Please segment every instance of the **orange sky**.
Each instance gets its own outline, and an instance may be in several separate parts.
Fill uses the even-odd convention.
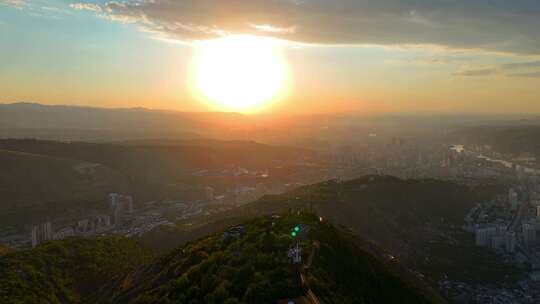
[[[0,50],[0,103],[27,101],[49,104],[67,104],[106,107],[142,107],[194,111],[221,110],[207,101],[193,98],[189,67],[195,52],[194,46],[163,38],[171,33],[155,32],[134,20],[117,21],[120,14],[126,15],[128,11],[119,11],[115,16],[105,16],[95,13],[100,7],[69,5],[62,1],[47,1],[43,0],[19,5],[3,3],[0,12],[0,41],[7,42]],[[268,109],[280,113],[374,112],[540,112],[540,58],[534,50],[481,48],[487,43],[478,35],[478,47],[464,48],[460,40],[446,42],[433,40],[430,44],[375,43],[327,44],[324,36],[312,37],[326,43],[302,44],[289,42],[279,46],[279,52],[290,72],[287,95]],[[419,10],[403,22],[418,22]],[[266,35],[276,34],[279,28],[259,27],[267,31]],[[37,2],[56,8],[44,10]],[[398,42],[403,33],[391,33]],[[312,39],[306,34],[302,39]],[[162,17],[156,14],[156,22]],[[184,19],[192,16],[177,16]],[[489,18],[483,21],[490,24]]]

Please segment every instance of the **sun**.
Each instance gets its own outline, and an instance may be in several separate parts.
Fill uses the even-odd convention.
[[[253,36],[230,36],[225,38],[200,42],[196,46],[196,52],[191,70],[191,78],[196,96],[210,103],[212,107],[225,111],[232,111],[245,113],[257,112],[270,106],[272,102],[280,98],[285,92],[287,73],[286,65],[276,49],[276,42],[270,39]]]

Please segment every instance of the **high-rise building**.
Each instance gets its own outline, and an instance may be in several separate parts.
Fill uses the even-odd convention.
[[[132,213],[134,208],[133,204],[133,200],[132,196],[128,195],[123,195],[122,198],[124,202],[124,209],[128,212]]]
[[[32,247],[35,247],[41,243],[48,240],[53,240],[52,226],[50,222],[46,222],[46,223],[35,225],[32,227],[31,236]]]
[[[492,238],[491,241],[491,245],[492,249],[498,249],[506,246],[506,239],[504,234],[498,234]]]
[[[508,253],[512,253],[515,251],[516,243],[516,237],[515,232],[509,231],[505,233],[505,248]]]
[[[516,210],[518,206],[518,195],[516,191],[512,188],[509,191],[508,198],[509,204],[512,210]]]
[[[120,214],[121,216],[120,212],[121,210],[120,208],[117,208],[113,209],[113,211],[112,216],[114,224],[116,225],[120,223]]]
[[[491,246],[491,240],[497,233],[497,228],[493,226],[488,226],[486,227],[477,227],[475,231],[475,237],[476,245],[479,246],[483,247],[487,247]]]
[[[110,193],[109,196],[109,205],[110,209],[114,210],[116,207],[118,203],[119,194],[117,193]]]
[[[133,212],[133,200],[132,196],[128,195],[124,195],[116,193],[110,193],[109,196],[109,208],[111,213],[113,217],[114,224],[118,224],[120,219],[121,214],[125,212],[129,212],[129,213]]]
[[[523,231],[522,230],[523,235],[523,239],[524,245],[528,248],[529,248],[535,244],[536,240],[536,227],[533,225],[529,223],[524,223],[522,227]]]
[[[211,187],[207,186],[206,188],[205,186],[205,199],[210,202],[214,200],[214,189]]]

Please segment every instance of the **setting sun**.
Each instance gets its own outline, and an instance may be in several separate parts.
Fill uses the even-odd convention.
[[[251,36],[232,36],[226,38],[201,42],[197,46],[197,51],[191,73],[195,95],[211,103],[211,106],[220,110],[243,112],[255,112],[267,107],[284,93],[287,73],[285,65],[277,53],[274,41],[267,39]]]

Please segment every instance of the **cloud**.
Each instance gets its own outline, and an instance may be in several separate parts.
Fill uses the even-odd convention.
[[[536,78],[540,78],[540,61],[528,61],[524,62],[519,62],[504,64],[500,66],[501,71],[503,71],[507,77]]]
[[[524,54],[540,54],[540,4],[537,0],[331,0],[133,0],[125,2],[111,2],[104,4],[81,3],[75,8],[92,10],[113,20],[138,23],[148,31],[173,39],[185,41],[212,38],[232,33],[245,34],[264,34],[293,41],[317,44],[377,44],[381,45],[432,44],[455,48],[477,49]],[[263,29],[282,29],[271,32]]]
[[[487,76],[497,74],[497,69],[493,68],[473,68],[469,69],[465,69],[454,73],[454,75],[459,76],[464,76],[468,77],[477,76]]]
[[[0,5],[4,5],[11,6],[16,8],[21,9],[29,5],[28,4],[25,0],[0,0]]]
[[[527,62],[518,62],[514,63],[504,64],[501,67],[501,69],[509,71],[516,70],[531,69],[540,68],[540,61],[529,61]]]
[[[529,72],[517,73],[509,74],[506,76],[511,77],[518,77],[535,78],[540,78],[540,71],[537,71],[533,72]]]
[[[23,11],[26,16],[43,18],[54,19],[59,19],[66,15],[71,14],[71,12],[66,6],[62,4],[58,4],[50,3],[52,1],[42,0],[35,0],[31,1],[23,0],[0,0],[0,6],[9,6],[17,9]]]
[[[75,3],[69,5],[72,9],[79,10],[84,10],[93,11],[99,13],[103,12],[102,11],[102,9],[100,5],[93,3]]]
[[[459,76],[487,76],[497,74],[503,75],[507,77],[519,77],[536,78],[540,78],[540,61],[525,61],[521,62],[515,62],[497,65],[489,66],[469,66],[461,69],[453,74]]]

